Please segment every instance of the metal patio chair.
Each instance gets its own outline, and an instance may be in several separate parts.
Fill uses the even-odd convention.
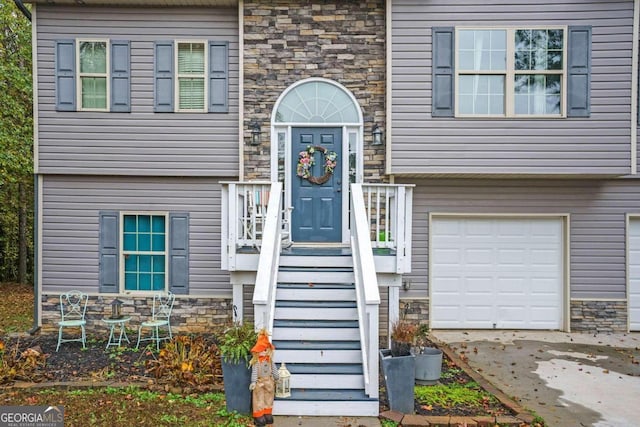
[[[170,320],[172,310],[175,299],[175,295],[170,292],[166,294],[159,293],[155,295],[153,299],[152,316],[150,320],[144,321],[141,324],[138,331],[138,337],[136,349],[139,347],[141,341],[155,341],[157,350],[159,350],[161,340],[172,340],[172,334]],[[151,336],[147,338],[141,338],[142,330],[144,328],[150,328]],[[160,336],[160,328],[167,328],[167,336]]]
[[[59,350],[61,343],[68,342],[81,342],[83,347],[86,348],[86,338],[85,327],[86,323],[85,316],[88,300],[88,295],[80,291],[73,290],[60,295],[60,299],[61,321],[58,322],[59,328],[58,340],[56,352]],[[78,338],[63,338],[63,328],[80,328],[82,335]]]

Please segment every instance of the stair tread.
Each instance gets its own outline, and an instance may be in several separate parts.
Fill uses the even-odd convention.
[[[284,272],[311,272],[315,274],[325,272],[329,274],[337,272],[353,272],[353,267],[340,267],[330,266],[326,267],[309,265],[310,266],[281,266],[277,271]]]
[[[359,326],[357,320],[314,320],[274,319],[274,328],[314,328],[358,328]]]
[[[355,285],[352,283],[317,283],[310,282],[306,283],[278,283],[276,288],[283,289],[354,289]]]
[[[276,400],[295,400],[308,401],[312,400],[317,401],[370,401],[372,400],[377,401],[377,399],[371,399],[365,394],[363,389],[346,389],[342,390],[326,389],[291,389],[291,397],[282,399],[276,398]]]
[[[294,300],[277,300],[275,306],[278,307],[310,308],[322,309],[323,308],[357,308],[357,303],[354,301],[316,301]]]
[[[287,368],[291,374],[313,374],[320,375],[343,374],[362,374],[363,372],[362,364],[342,364],[332,363],[334,364],[326,363],[319,364],[311,363],[293,363],[289,364],[286,364]]]
[[[293,350],[291,349],[300,350],[360,350],[361,346],[359,341],[286,341],[282,341],[274,340],[273,343],[277,350]]]
[[[308,256],[312,257],[319,256],[351,256],[352,252],[350,247],[334,247],[324,248],[302,247],[290,247],[281,251],[281,256]]]

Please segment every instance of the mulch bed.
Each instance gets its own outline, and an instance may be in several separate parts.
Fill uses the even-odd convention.
[[[46,364],[27,380],[35,382],[81,382],[141,384],[151,388],[163,388],[168,391],[187,392],[155,378],[148,369],[149,363],[158,357],[157,353],[143,348],[136,350],[132,347],[126,347],[105,349],[106,341],[87,338],[87,348],[83,349],[80,342],[63,343],[58,352],[55,351],[57,343],[57,335],[53,334],[35,336],[0,338],[5,344],[5,350],[18,343],[20,349],[34,348],[46,355]],[[497,402],[487,402],[482,408],[459,405],[450,408],[440,407],[436,405],[423,405],[415,401],[415,413],[421,415],[443,415],[462,416],[511,414],[508,408]],[[444,354],[442,370],[443,374],[439,384],[464,384],[474,381]],[[381,375],[380,412],[389,410],[383,377]],[[220,390],[223,386],[221,370],[216,373],[211,388]],[[208,335],[207,340],[213,343],[213,337]],[[129,337],[135,345],[134,337]]]

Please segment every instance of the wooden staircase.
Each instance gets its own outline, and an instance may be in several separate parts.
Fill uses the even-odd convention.
[[[292,397],[276,400],[273,413],[279,415],[377,416],[379,412],[379,399],[372,399],[365,393],[360,335],[352,258],[349,248],[298,248],[281,253],[278,275],[272,340],[276,348],[275,359],[278,365],[283,361],[291,373]]]

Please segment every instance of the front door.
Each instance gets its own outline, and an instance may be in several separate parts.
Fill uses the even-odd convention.
[[[292,178],[291,193],[293,210],[291,220],[291,229],[293,242],[342,242],[342,226],[341,222],[342,214],[342,128],[333,128],[292,128]],[[308,171],[306,178],[299,176],[301,152],[306,152],[306,156],[313,159],[313,164]],[[337,154],[333,171],[326,176],[325,163],[333,153]]]

